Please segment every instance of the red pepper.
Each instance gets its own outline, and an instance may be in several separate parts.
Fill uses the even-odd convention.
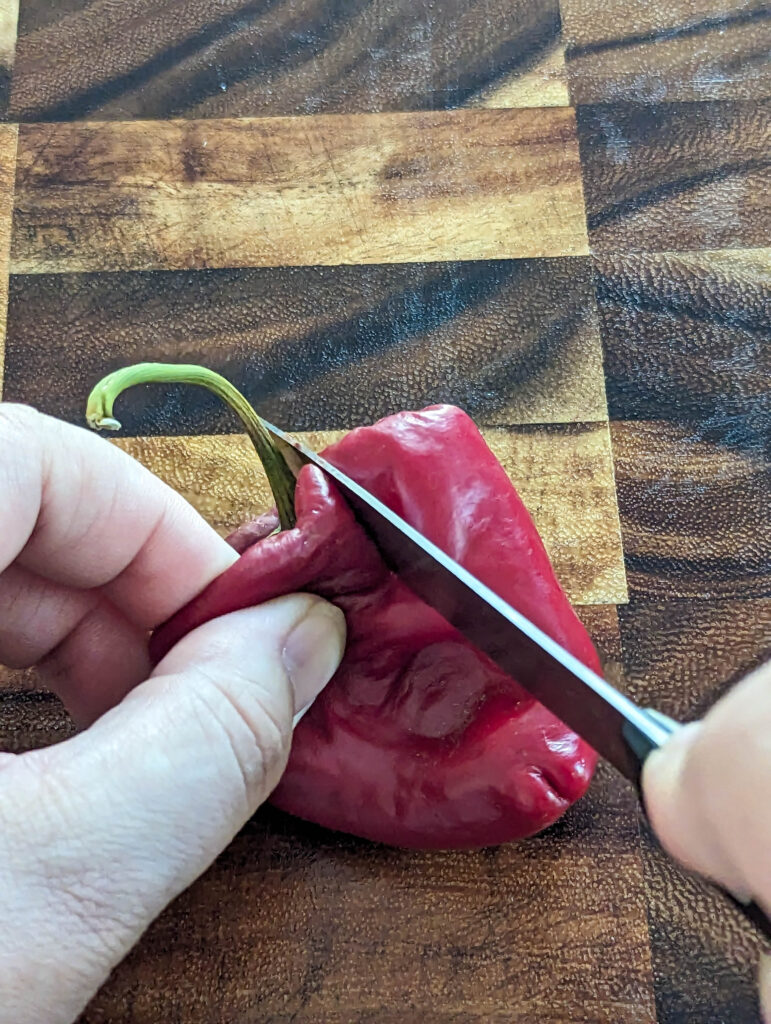
[[[501,843],[535,833],[555,821],[587,788],[597,758],[591,749],[394,576],[329,479],[317,468],[306,466],[298,477],[295,496],[296,526],[275,534],[275,515],[245,526],[230,539],[242,557],[157,632],[150,643],[156,661],[187,632],[213,617],[295,591],[315,592],[342,608],[348,624],[348,647],[338,672],[296,728],[288,768],[271,801],[280,808],[328,827],[399,846],[431,848],[476,847]],[[457,407],[435,406],[419,412],[398,414],[353,431],[323,453],[328,460],[360,483],[590,667],[600,668],[592,643],[557,582],[541,540],[520,498],[471,419]]]

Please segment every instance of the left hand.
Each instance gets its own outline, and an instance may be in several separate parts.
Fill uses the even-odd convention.
[[[146,649],[147,632],[175,612],[236,559],[236,554],[183,499],[119,449],[93,435],[20,406],[0,404],[0,663],[13,667],[35,666],[86,731],[56,746],[19,755],[0,753],[0,1024],[68,1024],[163,907],[205,869],[277,784],[288,757],[293,714],[311,701],[333,674],[344,649],[344,620],[338,609],[310,595],[295,595],[222,617],[190,633],[152,672]]]

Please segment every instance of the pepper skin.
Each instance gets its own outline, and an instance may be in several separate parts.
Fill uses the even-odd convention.
[[[305,466],[299,475],[295,496],[296,526],[276,535],[271,515],[245,526],[230,539],[242,557],[157,632],[150,643],[156,661],[190,630],[214,617],[294,591],[313,592],[334,602],[344,611],[349,629],[346,653],[338,672],[298,725],[286,773],[271,799],[277,807],[325,826],[404,848],[471,848],[498,844],[536,833],[554,822],[587,788],[596,762],[595,752],[406,587],[388,569],[330,480],[317,467]],[[325,458],[360,483],[591,668],[600,669],[595,649],[558,583],[529,514],[472,420],[458,408],[436,405],[420,412],[401,413],[351,432],[324,452]]]

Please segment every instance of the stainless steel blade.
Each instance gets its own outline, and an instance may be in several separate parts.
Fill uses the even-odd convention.
[[[269,423],[264,424],[278,441],[289,462],[298,468],[305,462],[318,466],[333,479],[364,526],[368,531],[388,564],[417,595],[441,613],[447,620],[634,783],[638,783],[641,765],[648,752],[663,744],[672,731],[672,725],[642,709],[582,663],[352,479],[317,454]]]

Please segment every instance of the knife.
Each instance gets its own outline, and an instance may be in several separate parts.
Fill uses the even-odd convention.
[[[282,430],[262,420],[295,474],[305,464],[314,464],[332,478],[389,566],[405,584],[504,670],[634,784],[641,797],[640,780],[644,760],[682,726],[656,710],[642,708],[585,665],[355,481]],[[741,901],[727,891],[723,894],[771,941],[771,921],[757,904]]]

